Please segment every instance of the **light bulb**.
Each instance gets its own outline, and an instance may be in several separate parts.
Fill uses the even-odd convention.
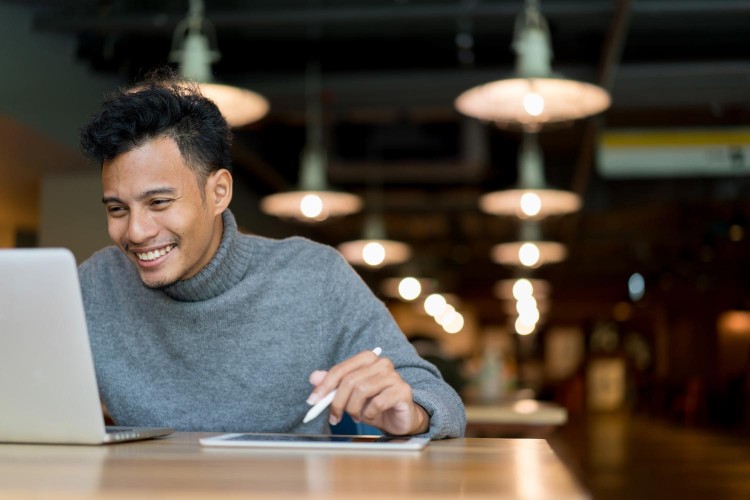
[[[533,332],[535,328],[536,324],[530,324],[524,323],[520,316],[515,322],[515,328],[516,332],[520,335],[527,335]]]
[[[512,291],[513,296],[516,300],[520,300],[523,297],[533,296],[533,286],[529,280],[524,278],[520,278],[513,284]]]
[[[528,92],[523,98],[523,106],[525,111],[530,115],[535,117],[539,116],[543,113],[544,109],[544,98],[539,94],[535,92]]]
[[[465,321],[462,315],[458,312],[456,312],[453,317],[451,321],[443,326],[443,328],[446,333],[453,334],[460,332],[463,328]]]
[[[402,299],[410,301],[416,299],[421,293],[421,285],[419,281],[415,278],[411,277],[404,277],[399,283],[398,288],[399,294]]]
[[[442,326],[449,323],[453,320],[456,313],[455,307],[447,303],[439,315],[435,317],[435,321]]]
[[[382,244],[375,242],[369,242],[363,247],[362,252],[362,257],[365,263],[371,266],[377,266],[383,263],[385,259],[385,249]]]
[[[519,315],[524,315],[533,311],[537,311],[537,303],[535,298],[531,296],[527,296],[518,300],[516,304],[516,309]]]
[[[523,215],[527,217],[533,217],[539,214],[541,210],[542,206],[542,201],[538,194],[531,192],[526,192],[521,196],[520,201],[520,208]]]
[[[435,317],[441,313],[446,306],[447,303],[445,298],[439,294],[430,294],[425,300],[424,304],[424,308],[427,314],[431,316]]]
[[[540,318],[540,312],[535,308],[533,309],[525,309],[521,312],[520,312],[518,317],[521,322],[525,324],[529,324],[534,325],[538,322]]]
[[[540,252],[537,246],[533,243],[527,242],[522,245],[519,250],[519,260],[521,264],[527,267],[533,267],[539,264],[540,258]]]
[[[311,219],[318,218],[321,214],[323,210],[323,204],[322,200],[318,195],[314,194],[307,194],[301,199],[300,204],[300,210],[302,214],[306,217]]]

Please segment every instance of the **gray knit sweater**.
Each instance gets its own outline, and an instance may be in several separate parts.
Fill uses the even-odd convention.
[[[325,414],[304,425],[302,419],[309,407],[305,401],[312,389],[307,379],[313,370],[325,369],[361,351],[379,346],[412,388],[414,400],[431,414],[429,437],[437,438],[462,436],[465,426],[464,408],[458,395],[443,381],[435,368],[418,356],[383,305],[334,249],[297,237],[279,240],[239,234],[233,215],[225,211],[222,242],[214,259],[194,277],[157,290],[144,287],[132,263],[115,247],[103,248],[80,266],[79,272],[101,397],[119,426],[168,426],[184,431],[321,433],[330,431]]]

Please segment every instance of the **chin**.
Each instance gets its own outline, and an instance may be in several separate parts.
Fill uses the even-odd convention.
[[[156,289],[165,287],[174,283],[178,280],[165,277],[157,277],[140,274],[141,279],[143,283],[147,288]]]
[[[142,281],[144,285],[145,286],[150,289],[159,289],[167,286],[173,283],[174,282],[162,281],[150,281],[142,280]]]

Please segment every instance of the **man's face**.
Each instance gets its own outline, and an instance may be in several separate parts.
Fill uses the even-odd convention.
[[[103,164],[102,172],[103,200],[107,214],[109,237],[135,265],[145,285],[152,288],[161,287],[194,276],[209,262],[217,250],[221,240],[223,226],[220,215],[228,203],[218,202],[217,197],[226,194],[226,189],[216,185],[229,181],[229,194],[231,198],[231,175],[225,170],[213,173],[205,184],[205,200],[202,196],[203,186],[198,186],[198,180],[183,158],[176,143],[170,138],[163,137],[152,140]]]

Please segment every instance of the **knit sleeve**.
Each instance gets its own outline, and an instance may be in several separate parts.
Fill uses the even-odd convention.
[[[338,355],[341,361],[360,352],[379,346],[383,351],[382,355],[390,359],[403,379],[412,387],[414,401],[425,409],[430,417],[430,428],[423,436],[435,439],[463,436],[466,422],[464,406],[459,396],[443,379],[436,367],[421,358],[397,325],[385,305],[372,292],[360,277],[341,257],[336,251],[328,260],[329,270],[324,288],[323,302],[325,306],[327,327],[338,343]]]

